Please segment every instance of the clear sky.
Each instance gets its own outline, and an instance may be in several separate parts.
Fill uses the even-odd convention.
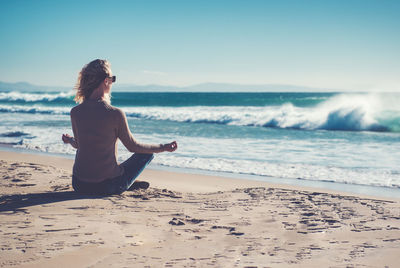
[[[0,0],[2,11],[0,18],[0,81],[9,82],[24,81],[40,85],[73,86],[78,72],[83,65],[96,58],[105,58],[111,62],[113,71],[120,83],[175,85],[183,86],[206,82],[216,82],[250,84],[285,84],[340,89],[400,91],[400,0],[371,0],[263,1],[246,0],[238,1],[199,0],[165,1],[140,0],[114,1],[30,0]]]

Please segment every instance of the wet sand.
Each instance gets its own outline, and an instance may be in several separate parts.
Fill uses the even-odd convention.
[[[119,196],[98,196],[80,195],[73,192],[71,185],[72,160],[50,156],[35,155],[0,151],[0,267],[205,267],[394,267],[398,267],[398,258],[400,251],[400,199],[372,197],[308,188],[218,177],[152,170],[146,170],[138,179],[150,182],[150,189],[129,191]]]

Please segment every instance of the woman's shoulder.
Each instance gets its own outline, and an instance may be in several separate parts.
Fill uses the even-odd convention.
[[[121,117],[125,117],[125,113],[121,109],[114,106],[106,102],[102,101],[85,101],[80,104],[79,104],[72,108],[70,112],[71,116],[77,115],[81,113],[85,113],[89,110],[91,110],[96,109],[97,111],[105,113],[110,115],[116,119],[120,118]]]
[[[110,104],[106,102],[103,102],[105,108],[110,111],[118,114],[123,113],[123,112],[120,108],[113,106]]]
[[[85,102],[83,102],[76,105],[77,106],[72,107],[70,113],[71,115],[74,114],[80,113],[82,110],[82,113],[85,109],[86,104],[88,103]]]
[[[72,108],[71,107],[70,114],[71,116],[75,114],[79,111],[82,104],[79,104],[77,105]]]
[[[116,117],[122,118],[120,117],[125,117],[125,114],[122,109],[119,108],[111,105],[112,104],[104,103],[104,107],[111,113]]]

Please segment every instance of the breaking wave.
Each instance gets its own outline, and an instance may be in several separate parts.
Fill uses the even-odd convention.
[[[228,125],[251,126],[290,129],[317,130],[371,131],[384,132],[400,132],[400,95],[396,94],[342,94],[333,96],[327,100],[311,107],[298,107],[290,103],[272,106],[199,106],[177,107],[148,106],[142,107],[122,107],[128,117],[143,119],[176,121],[177,122],[223,124]],[[26,105],[0,105],[0,113],[60,114],[68,115],[72,106],[45,106],[36,104]],[[59,94],[39,95],[43,98],[64,98],[64,92]],[[34,94],[24,94],[21,98],[35,100]],[[13,95],[16,99],[19,95]]]
[[[44,102],[63,101],[70,100],[73,95],[73,92],[48,93],[26,93],[13,91],[11,92],[0,92],[0,101],[21,102],[38,102],[40,101]]]
[[[6,105],[0,105],[0,112],[3,113],[18,113],[39,114],[46,114],[69,115],[70,109],[72,108],[68,107],[54,107],[48,106],[50,107],[36,106],[12,105],[13,106]]]
[[[360,131],[400,132],[400,108],[396,99],[386,96],[372,94],[368,95],[352,95],[343,94],[334,97],[314,107],[295,107],[292,103],[287,103],[280,106],[252,107],[237,106],[235,107],[210,107],[206,106],[202,107],[177,107],[173,108],[163,107],[131,107],[125,109],[127,116],[157,120],[168,120],[181,122],[200,123],[208,123],[234,125],[295,129],[314,130],[318,129],[329,130]]]

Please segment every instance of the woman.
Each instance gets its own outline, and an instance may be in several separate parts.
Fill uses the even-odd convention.
[[[125,114],[122,110],[110,105],[110,93],[112,84],[117,79],[112,74],[109,62],[105,60],[96,59],[83,67],[79,74],[75,88],[77,92],[74,100],[80,104],[71,109],[71,121],[74,138],[67,134],[62,134],[62,140],[77,149],[73,170],[72,184],[75,191],[83,193],[104,194],[120,194],[132,187],[136,178],[153,158],[153,153],[158,153],[166,151],[173,152],[178,148],[175,141],[167,144],[151,145],[138,143],[133,137],[129,129]],[[134,153],[129,159],[119,165],[117,161],[117,139],[119,139],[129,151]]]

